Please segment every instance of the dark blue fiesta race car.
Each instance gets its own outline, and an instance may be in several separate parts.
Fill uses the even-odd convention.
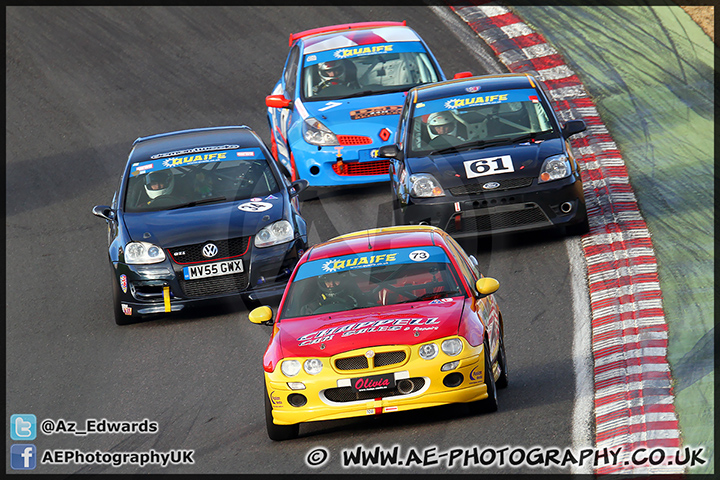
[[[446,79],[441,68],[424,41],[403,22],[364,22],[323,27],[292,34],[289,42],[291,47],[281,76],[270,96],[266,98],[267,112],[271,136],[271,149],[277,160],[282,163],[293,180],[300,178],[309,180],[310,187],[328,187],[386,182],[388,178],[388,160],[377,158],[378,147],[391,143],[398,124],[399,113],[407,91],[414,86]]]
[[[538,80],[528,74],[505,74],[458,79],[417,87],[409,91],[403,108],[395,145],[381,146],[378,157],[391,159],[390,171],[395,223],[400,224],[427,224],[439,227],[457,238],[557,227],[571,234],[581,234],[589,229],[579,165],[573,157],[568,138],[587,129],[583,120],[571,120],[561,126]]]
[[[267,298],[281,295],[294,267],[307,247],[306,221],[299,214],[297,195],[308,185],[302,180],[291,183],[280,172],[276,162],[258,135],[246,126],[230,126],[179,131],[138,138],[134,143],[111,206],[94,206],[93,214],[107,221],[114,315],[117,324],[131,323],[146,315],[165,314],[203,303],[242,300],[250,307]]]

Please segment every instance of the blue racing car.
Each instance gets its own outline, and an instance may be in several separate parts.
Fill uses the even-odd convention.
[[[114,315],[117,324],[129,324],[151,314],[167,314],[204,303],[242,300],[251,307],[267,298],[282,295],[290,274],[307,247],[306,221],[299,215],[297,195],[307,186],[304,180],[289,183],[259,136],[246,126],[206,128],[173,132],[138,138],[134,143],[111,205],[97,205],[92,212],[107,221]]]
[[[323,187],[364,184],[389,181],[389,160],[376,157],[379,147],[393,141],[407,90],[418,85],[446,80],[442,70],[425,43],[405,22],[365,22],[324,27],[292,34],[289,41],[291,47],[281,78],[266,101],[273,155],[285,168],[292,180],[306,179],[311,187]]]

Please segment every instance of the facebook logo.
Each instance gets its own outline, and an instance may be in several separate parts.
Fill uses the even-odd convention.
[[[31,444],[15,444],[11,446],[11,468],[17,470],[31,470],[36,468],[36,447]]]
[[[13,440],[35,440],[37,431],[36,428],[36,419],[35,415],[29,414],[16,414],[11,416],[10,429],[11,430],[10,435]]]

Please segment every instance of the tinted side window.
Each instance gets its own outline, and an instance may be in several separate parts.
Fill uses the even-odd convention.
[[[290,99],[293,99],[295,95],[295,90],[298,67],[299,55],[299,46],[296,45],[291,51],[289,55],[284,77],[286,97]]]

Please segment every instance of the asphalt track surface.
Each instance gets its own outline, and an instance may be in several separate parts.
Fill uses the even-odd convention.
[[[266,438],[263,409],[261,360],[271,329],[249,323],[244,306],[213,309],[119,328],[112,320],[105,223],[89,212],[94,204],[109,204],[132,141],[139,136],[194,127],[248,124],[269,140],[264,103],[283,67],[289,33],[324,25],[371,20],[405,20],[427,41],[448,76],[462,70],[485,74],[473,51],[460,43],[429,7],[371,7],[303,8],[239,7],[9,7],[6,11],[6,136],[6,374],[7,415],[30,412],[40,419],[63,419],[84,424],[87,419],[140,421],[146,418],[159,424],[158,434],[40,435],[34,442],[39,452],[54,449],[112,452],[194,450],[194,465],[161,467],[90,465],[38,466],[36,473],[443,473],[443,464],[427,469],[343,470],[340,451],[358,446],[445,451],[454,447],[571,447],[574,378],[572,356],[573,314],[565,238],[555,234],[537,234],[465,243],[467,250],[478,257],[482,272],[501,281],[498,297],[505,320],[510,386],[499,393],[500,410],[495,414],[472,416],[463,405],[302,426],[297,441],[275,443]],[[389,185],[333,191],[303,205],[311,243],[363,228],[390,224]],[[306,454],[319,447],[328,449],[331,460],[316,470],[306,466]],[[469,469],[466,473],[493,473],[491,469]],[[513,473],[538,471],[524,466]]]

